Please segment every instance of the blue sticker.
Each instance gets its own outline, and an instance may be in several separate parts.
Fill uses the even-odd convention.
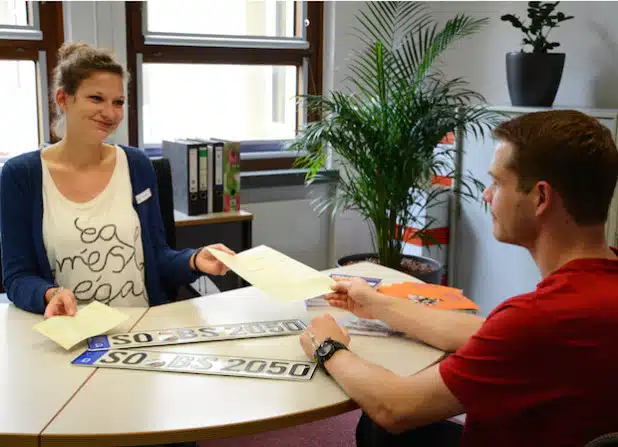
[[[87,350],[81,354],[75,359],[71,363],[75,365],[89,365],[94,363],[100,358],[108,352],[105,350],[95,351],[91,351]]]
[[[101,336],[95,336],[88,339],[88,349],[93,350],[109,349],[111,347],[109,341],[108,336],[104,335],[99,335]]]

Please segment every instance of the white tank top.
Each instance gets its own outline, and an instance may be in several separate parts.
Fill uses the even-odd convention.
[[[42,159],[43,175],[42,179],[43,199],[43,239],[53,276],[57,284],[73,292],[79,304],[87,304],[95,299],[111,306],[124,306],[143,307],[149,305],[145,286],[144,263],[140,221],[132,203],[132,190],[126,153],[116,145],[116,163],[109,183],[99,195],[85,203],[77,203],[69,200],[60,193],[53,180],[46,162]]]

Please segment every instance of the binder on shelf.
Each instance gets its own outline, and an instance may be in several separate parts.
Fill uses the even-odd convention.
[[[224,171],[225,167],[224,160],[224,144],[222,141],[197,137],[191,139],[207,145],[208,151],[208,180],[209,184],[208,188],[207,209],[206,213],[219,212],[224,212]]]
[[[224,211],[224,171],[225,167],[224,146],[223,142],[217,141],[212,142],[214,154],[214,161],[213,196],[213,212],[220,212]]]
[[[192,138],[188,140],[199,144],[199,169],[198,173],[199,183],[199,197],[201,214],[207,214],[211,212],[213,208],[212,203],[212,177],[213,156],[212,144],[205,140],[197,138]]]
[[[240,182],[240,140],[229,140],[214,138],[212,140],[223,143],[224,153],[223,202],[223,212],[240,211],[240,191],[241,187]]]
[[[168,140],[163,140],[162,147],[163,156],[169,160],[171,170],[174,207],[178,210],[188,215],[198,215],[202,213],[201,205],[199,199],[199,149],[204,144],[195,141],[180,139],[172,141]]]
[[[210,182],[208,173],[209,149],[207,144],[201,143],[199,150],[199,204],[202,214],[207,214],[209,211],[209,202],[208,198],[209,192],[209,184]]]

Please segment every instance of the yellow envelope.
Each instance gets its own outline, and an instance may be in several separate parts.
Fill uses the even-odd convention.
[[[89,304],[77,312],[75,316],[58,316],[52,317],[34,325],[33,329],[39,332],[57,343],[64,348],[68,350],[81,341],[93,336],[102,334],[123,322],[129,318],[129,316],[118,310],[96,301],[94,301]]]
[[[332,292],[331,285],[335,284],[334,280],[328,276],[265,245],[261,245],[234,255],[230,255],[217,249],[209,248],[209,252],[229,268],[255,287],[279,300],[287,302],[312,298]]]

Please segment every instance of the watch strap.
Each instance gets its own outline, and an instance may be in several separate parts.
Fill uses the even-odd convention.
[[[314,354],[314,358],[319,367],[328,375],[330,375],[327,369],[325,368],[324,363],[328,360],[338,351],[343,349],[345,350],[349,349],[342,343],[329,337],[330,338],[325,339],[321,345],[316,350]],[[322,355],[318,354],[318,352],[325,343],[331,344],[333,348],[326,354]]]

